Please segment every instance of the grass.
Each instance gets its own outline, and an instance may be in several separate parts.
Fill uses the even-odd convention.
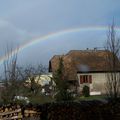
[[[42,104],[46,103],[53,102],[56,100],[50,96],[38,95],[40,96],[31,96],[30,101],[31,103],[36,104]],[[102,95],[94,95],[96,96],[83,97],[85,96],[77,97],[73,100],[78,101],[84,100],[82,101],[86,100],[85,101],[89,100],[87,101],[92,100],[105,100],[106,97]]]
[[[95,96],[83,97],[85,96],[77,97],[76,100],[104,100],[106,97],[102,95],[93,95]]]
[[[50,96],[40,95],[38,96],[32,96],[28,99],[30,99],[30,103],[35,104],[42,104],[52,102],[55,100]]]
[[[56,100],[54,98],[50,96],[40,95],[32,95],[29,97],[30,103],[35,104],[41,104],[53,102]],[[92,100],[105,100],[106,96],[105,98],[105,94],[104,96],[102,95],[97,95],[93,96],[85,97],[83,96],[79,97],[75,97],[74,101],[84,101],[84,100],[86,101],[89,100],[87,101]],[[25,102],[22,101],[17,101],[23,103]],[[0,103],[2,104],[1,100]]]

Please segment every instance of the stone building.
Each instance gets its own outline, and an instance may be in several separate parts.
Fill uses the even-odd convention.
[[[106,73],[110,72],[110,69],[107,68],[106,62],[106,58],[108,54],[112,54],[108,51],[104,50],[99,50],[93,49],[95,50],[90,50],[86,49],[88,50],[72,50],[67,53],[68,54],[62,55],[57,55],[53,56],[49,62],[49,71],[54,73],[57,69],[59,64],[59,58],[61,57],[63,58],[63,62],[65,70],[65,74],[66,74],[68,79],[67,79],[70,84],[71,82],[71,86],[76,87],[77,87],[78,94],[79,92],[80,94],[84,85],[85,85],[89,86],[91,95],[95,93],[96,94],[104,94],[106,90],[105,91],[106,83]],[[118,66],[117,71],[119,71],[119,64]],[[119,61],[117,57],[116,56],[118,63],[120,62]]]

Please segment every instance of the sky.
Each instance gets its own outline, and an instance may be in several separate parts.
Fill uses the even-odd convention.
[[[103,47],[106,39],[106,35],[108,31],[108,28],[112,23],[114,17],[115,24],[118,28],[120,25],[120,0],[0,0],[0,59],[4,58],[5,52],[7,47],[14,49],[20,46],[24,46],[18,53],[18,62],[21,64],[32,64],[30,63],[37,64],[41,63],[47,65],[52,56],[59,54],[66,54],[70,50],[80,50],[88,48],[92,49],[95,47]],[[107,29],[97,29],[95,28],[101,28],[105,27]],[[76,32],[75,29],[79,28],[80,30]],[[73,30],[73,32],[69,32],[69,30]],[[48,38],[43,38],[48,35]],[[37,39],[37,42],[33,42]],[[57,34],[60,32],[62,34]],[[118,33],[119,36],[119,30]],[[3,59],[1,62],[2,63]]]

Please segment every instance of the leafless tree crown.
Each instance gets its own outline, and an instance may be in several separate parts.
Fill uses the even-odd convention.
[[[120,63],[119,59],[120,49],[120,39],[118,38],[117,37],[114,23],[110,26],[109,30],[107,38],[108,38],[106,43],[106,47],[105,47],[107,52],[106,61],[106,65],[107,77],[107,81],[106,88],[108,96],[113,99],[117,99],[120,95]]]

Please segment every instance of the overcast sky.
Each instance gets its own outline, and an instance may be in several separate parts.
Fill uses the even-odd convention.
[[[42,36],[52,33],[62,31],[66,29],[70,29],[89,26],[93,28],[97,26],[109,26],[112,22],[113,18],[114,18],[116,26],[120,27],[120,0],[0,0],[0,57],[4,56],[6,46],[8,45],[12,47],[17,47],[16,46],[24,44],[25,42],[29,42],[31,39]],[[107,30],[105,31],[99,30],[101,31],[91,31],[84,31],[71,34],[64,34],[58,37],[53,38],[38,42],[38,43],[28,47],[23,50],[18,54],[19,58],[19,62],[24,63],[42,63],[47,65],[49,60],[53,55],[58,54],[64,54],[70,50],[77,49],[82,49],[98,47],[102,47],[105,43]]]

